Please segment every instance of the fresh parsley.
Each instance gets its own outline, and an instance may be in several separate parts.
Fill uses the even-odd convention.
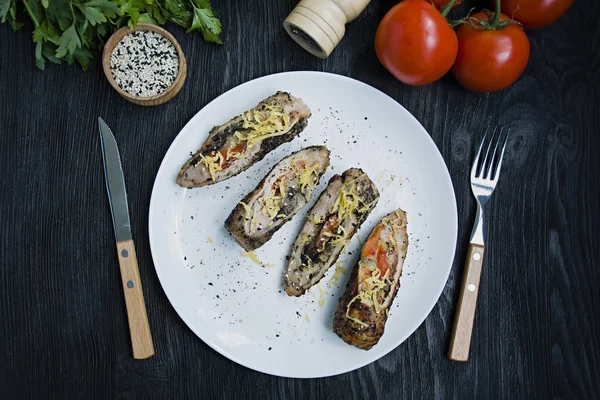
[[[46,62],[71,64],[77,61],[85,71],[89,66],[93,51],[101,49],[107,36],[122,26],[134,27],[138,22],[162,25],[169,21],[181,26],[188,32],[199,31],[207,42],[222,44],[219,36],[221,32],[221,23],[212,8],[209,0],[91,0],[87,1],[77,0],[0,0],[0,22],[10,24],[15,31],[23,26],[18,17],[20,13],[26,13],[34,24],[33,39],[35,46],[35,64],[41,70],[45,69]]]

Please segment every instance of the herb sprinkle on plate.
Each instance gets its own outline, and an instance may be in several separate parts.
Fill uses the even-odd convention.
[[[112,52],[110,58],[110,69],[114,80],[121,89],[134,96],[145,97],[159,95],[170,87],[179,73],[179,57],[176,49],[169,39],[158,33],[151,31],[135,31],[122,38]]]

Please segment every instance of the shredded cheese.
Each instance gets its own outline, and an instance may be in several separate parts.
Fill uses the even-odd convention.
[[[241,201],[240,200],[239,204],[242,205],[245,210],[245,217],[246,219],[250,219],[252,216],[252,211],[250,207],[245,202]]]
[[[271,137],[280,136],[289,132],[299,120],[297,119],[291,121],[288,115],[284,113],[282,107],[273,105],[267,105],[264,111],[256,110],[252,111],[248,111],[242,114],[244,132],[237,131],[233,134],[238,140],[247,142],[247,149],[251,148],[257,143]]]
[[[364,201],[355,192],[354,185],[348,187],[344,185],[338,192],[336,199],[329,209],[330,214],[337,214],[339,225],[334,234],[325,234],[333,239],[331,243],[335,246],[342,246],[346,244],[348,239],[346,230],[343,226],[344,219],[350,215],[353,211],[363,212],[369,209],[372,203],[365,205]],[[317,223],[316,221],[312,221],[313,223]]]
[[[347,233],[345,229],[342,225],[340,225],[337,230],[338,234],[335,234],[331,235],[332,239],[331,244],[335,246],[342,246],[346,244],[347,240]]]
[[[348,303],[346,312],[345,314],[348,319],[359,324],[364,327],[368,327],[369,325],[360,320],[349,315],[350,306],[358,299],[358,296],[356,296]]]
[[[241,253],[243,257],[247,257],[257,264],[262,266],[263,267],[271,267],[275,265],[273,264],[265,263],[261,262],[253,251],[248,252],[244,251],[241,252]]]
[[[358,323],[362,326],[368,327],[369,325],[360,320],[349,315],[350,307],[354,301],[358,300],[362,303],[370,307],[373,306],[378,313],[382,309],[382,304],[378,300],[379,291],[385,289],[386,285],[391,285],[391,280],[389,279],[390,269],[387,270],[385,274],[382,277],[379,269],[375,269],[370,276],[359,283],[358,294],[348,303],[346,311],[346,317],[351,320]]]
[[[278,183],[279,191],[282,196],[286,196],[286,193],[287,189],[285,185],[286,176],[282,176]]]
[[[240,159],[248,149],[252,148],[256,144],[268,138],[283,135],[289,132],[300,119],[295,119],[291,121],[289,116],[283,112],[283,107],[274,105],[267,105],[263,111],[256,110],[252,111],[248,111],[242,114],[242,120],[243,132],[235,131],[232,139],[228,140],[228,144],[225,156],[219,151],[213,151],[206,155],[200,154],[201,161],[205,166],[209,172],[213,181],[215,182],[216,172],[223,170],[223,165],[225,161]],[[242,142],[246,142],[246,148],[240,152],[231,150]]]
[[[321,288],[320,283],[317,283],[317,287],[319,292],[319,304],[320,306],[324,306],[327,293],[327,291],[325,291]]]
[[[341,274],[346,274],[347,270],[344,266],[343,268],[341,261],[337,261],[335,264],[335,271],[333,275],[328,284],[329,286],[330,287],[339,285]]]
[[[311,216],[307,217],[308,220],[312,223],[316,225],[323,223],[325,220],[325,215],[323,215],[319,218],[318,219]]]
[[[203,156],[205,155],[200,154],[201,162],[205,165],[209,172],[213,181],[215,181],[216,172],[223,170],[223,163],[226,161],[221,152],[216,152],[212,152],[211,155]]]
[[[301,191],[304,192],[307,187],[311,189],[315,187],[319,176],[320,168],[319,163],[315,163],[309,167],[305,167],[301,173],[299,179],[299,183]]]
[[[367,211],[370,209],[377,203],[378,199],[376,199],[371,202],[367,204],[364,204],[362,207],[358,208],[358,211],[362,213]],[[362,201],[359,197],[359,201],[361,201],[362,203]]]
[[[242,155],[243,154],[242,152],[232,151],[233,146],[232,148],[231,146],[227,148],[226,157],[227,160],[232,160],[239,159]]]
[[[340,222],[347,216],[351,214],[354,210],[358,210],[359,206],[362,201],[358,195],[354,193],[354,188],[352,187],[348,188],[344,186],[338,191],[337,197],[335,201],[330,207],[329,211],[331,214],[336,213]]]
[[[209,236],[208,235],[207,240],[209,243],[213,243],[213,238]]]
[[[259,200],[262,204],[261,211],[260,209],[262,215],[269,218],[270,222],[277,218],[284,218],[288,215],[280,213],[284,201],[284,197],[286,194],[286,176],[284,175],[276,182],[275,186],[268,195],[260,198]],[[304,192],[307,187],[314,188],[317,180],[314,176],[319,177],[320,163],[316,163],[311,166],[304,168],[302,172],[294,180],[297,184],[293,186],[300,186],[302,192]],[[279,196],[275,195],[278,188],[280,194]]]
[[[261,209],[261,213],[272,221],[276,218],[281,208],[284,199],[280,196],[266,196],[259,199],[259,201],[263,203],[263,207]]]

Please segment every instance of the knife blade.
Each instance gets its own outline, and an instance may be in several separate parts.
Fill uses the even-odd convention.
[[[132,238],[126,190],[120,155],[115,138],[107,124],[100,117],[98,119],[105,176],[106,184],[116,241],[118,257],[124,292],[134,358],[139,359],[144,359],[154,355],[154,349],[148,321],[134,243]]]

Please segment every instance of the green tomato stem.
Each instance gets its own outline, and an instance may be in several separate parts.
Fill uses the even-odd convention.
[[[451,0],[450,2],[443,7],[440,11],[441,15],[444,17],[446,17],[456,2],[458,0]]]
[[[500,20],[501,8],[501,0],[496,0],[496,7],[494,16],[491,22],[491,24],[493,27],[497,27]]]

